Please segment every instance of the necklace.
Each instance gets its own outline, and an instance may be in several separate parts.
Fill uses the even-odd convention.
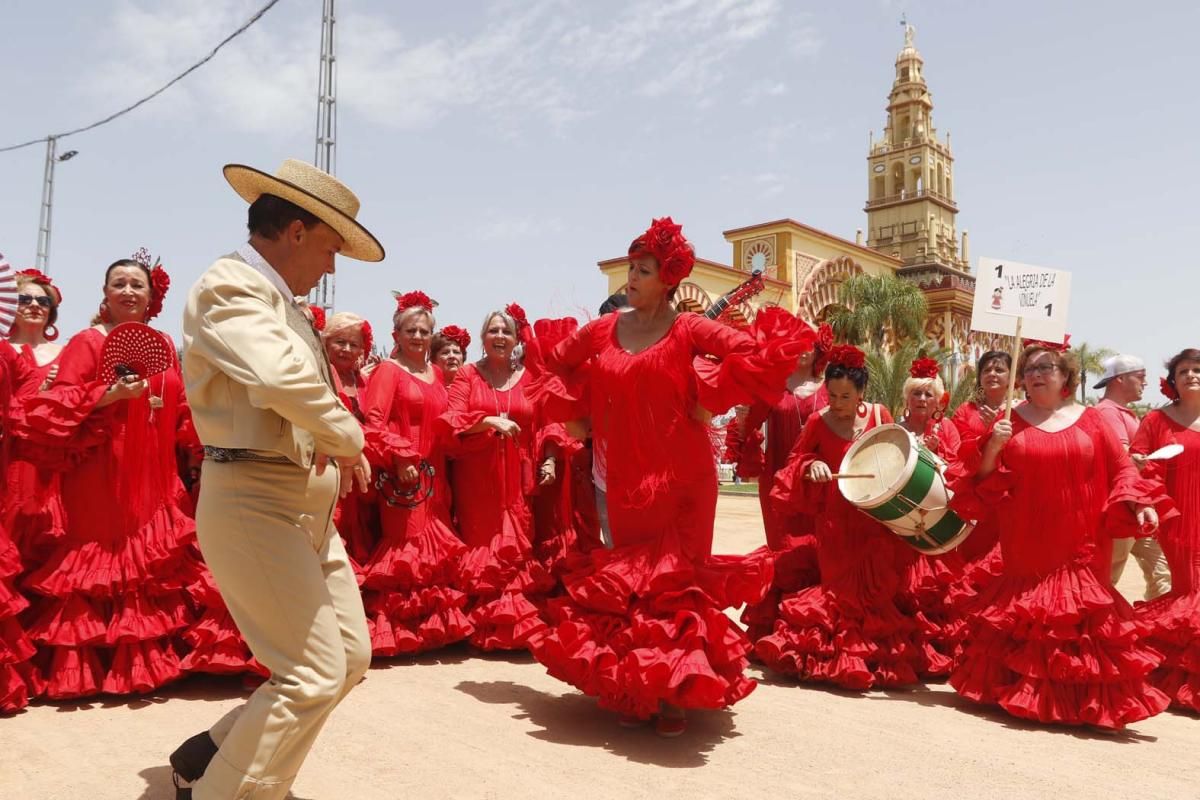
[[[484,361],[480,371],[492,392],[497,411],[500,417],[506,420],[510,418],[512,398],[511,393],[511,387],[507,390],[501,390],[497,388],[496,384],[488,370],[483,369],[488,365]],[[503,411],[501,410],[500,395],[500,391],[505,391],[506,403]]]

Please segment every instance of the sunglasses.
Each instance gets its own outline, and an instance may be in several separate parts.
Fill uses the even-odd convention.
[[[35,303],[43,308],[49,309],[53,307],[53,302],[51,298],[47,296],[39,296],[35,297],[28,294],[18,294],[18,305],[23,306],[27,306]]]

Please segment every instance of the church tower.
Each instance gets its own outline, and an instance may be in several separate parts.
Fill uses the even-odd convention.
[[[868,246],[903,261],[897,276],[917,283],[926,293],[930,309],[928,335],[946,347],[965,348],[975,281],[970,274],[966,231],[960,249],[956,226],[957,206],[954,199],[954,172],[949,137],[939,138],[932,118],[933,102],[923,73],[924,61],[914,45],[915,27],[905,24],[905,42],[895,61],[895,75],[887,105],[887,121],[881,141],[871,140],[868,158],[868,198],[865,209],[868,216]]]

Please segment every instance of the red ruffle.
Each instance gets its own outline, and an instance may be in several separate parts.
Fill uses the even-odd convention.
[[[643,718],[656,714],[664,702],[681,708],[722,708],[743,699],[756,685],[743,675],[750,642],[721,609],[760,600],[771,580],[771,559],[762,553],[745,556],[715,556],[697,564],[686,557],[673,534],[665,534],[660,542],[634,545],[574,557],[564,581],[568,594],[550,601],[547,611],[556,624],[536,637],[530,647],[550,674],[599,699],[600,706]]]
[[[978,600],[981,610],[969,621],[969,644],[949,681],[961,695],[977,702],[998,705],[1015,716],[1047,723],[1083,724],[1116,729],[1161,712],[1170,703],[1167,695],[1150,685],[1146,677],[1162,662],[1162,655],[1142,641],[1143,626],[1134,621],[1133,611],[1113,588],[1099,581],[1086,563],[1066,565],[1043,577],[1005,576],[994,582]]]
[[[1200,596],[1194,593],[1180,594],[1170,593],[1136,607],[1137,617],[1147,631],[1143,642],[1163,654],[1163,662],[1150,676],[1151,685],[1168,695],[1173,706],[1200,714]]]
[[[189,589],[196,604],[203,609],[200,618],[183,633],[181,637],[189,649],[180,664],[182,671],[215,674],[238,674],[249,673],[269,677],[269,670],[254,658],[243,638],[208,570],[204,569],[199,578]]]
[[[897,604],[902,611],[916,620],[920,632],[924,665],[919,672],[922,678],[941,678],[949,674],[961,649],[965,630],[956,612],[955,603],[957,586],[963,581],[966,569],[965,561],[955,550],[941,555],[933,556],[917,553],[903,570]]]
[[[545,629],[546,625],[542,620],[536,607],[522,590],[504,591],[497,599],[475,606],[470,615],[470,624],[473,629],[470,638],[472,644],[486,651],[499,650],[521,650],[530,646],[531,640]]]
[[[366,611],[374,655],[386,657],[432,650],[466,639],[473,632],[473,627],[463,610],[467,602],[467,595],[443,585],[417,589],[411,592],[391,591],[370,594],[365,598]]]
[[[740,618],[752,643],[773,632],[779,613],[779,605],[786,596],[820,583],[820,575],[816,538],[811,534],[787,538],[784,542],[785,548],[774,552],[765,546],[752,552],[750,556],[771,558],[773,565],[773,578],[770,589],[760,602],[747,605]]]

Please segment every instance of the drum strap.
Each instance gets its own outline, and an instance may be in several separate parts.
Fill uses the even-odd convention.
[[[873,404],[874,408],[874,418],[875,426],[878,427],[882,424],[881,413],[881,404]]]

